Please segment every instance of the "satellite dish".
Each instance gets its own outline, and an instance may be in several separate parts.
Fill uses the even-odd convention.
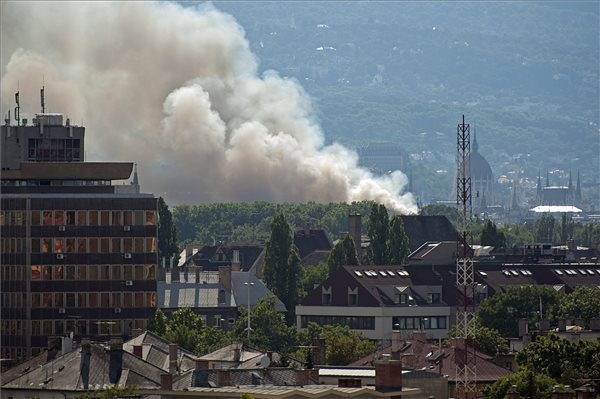
[[[268,368],[271,363],[271,361],[268,356],[265,356],[261,358],[260,363],[261,367],[264,368]]]

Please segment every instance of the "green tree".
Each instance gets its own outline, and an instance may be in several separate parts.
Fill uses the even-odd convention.
[[[495,224],[489,220],[486,220],[483,225],[481,232],[480,239],[480,244],[484,246],[493,246],[497,249],[504,248],[506,243],[506,241],[503,231],[498,231]]]
[[[497,330],[503,337],[516,337],[518,334],[518,321],[522,318],[528,319],[531,324],[540,320],[540,309],[542,310],[544,318],[550,320],[551,323],[556,323],[558,316],[558,309],[560,298],[562,294],[550,287],[540,286],[525,286],[521,287],[515,286],[507,289],[507,291],[498,293],[482,302],[478,308],[477,312],[477,316],[482,326]]]
[[[166,339],[189,351],[195,351],[196,347],[201,339],[201,332],[205,326],[201,318],[189,307],[185,307],[177,310],[173,313],[172,317],[167,326],[164,336]]]
[[[328,264],[324,262],[321,262],[316,265],[312,265],[300,268],[299,287],[299,299],[304,298],[309,292],[313,290],[316,285],[320,284],[327,279],[329,269]]]
[[[167,205],[162,197],[159,197],[157,204],[159,218],[158,227],[158,256],[161,261],[164,256],[168,264],[170,256],[175,256],[174,264],[178,257],[177,230],[175,224],[174,225],[172,215]]]
[[[579,286],[571,293],[563,296],[560,302],[559,313],[561,317],[570,318],[579,318],[584,319],[587,326],[589,326],[590,319],[599,317],[600,313],[600,289],[593,287],[589,287]]]
[[[274,351],[286,354],[291,352],[296,345],[296,331],[295,326],[288,326],[285,322],[282,314],[275,309],[276,297],[270,296],[258,301],[255,306],[251,309],[251,327],[250,338],[248,341],[247,326],[247,309],[241,309],[240,314],[233,328],[233,333],[235,337],[251,347],[266,351]]]
[[[325,357],[326,365],[346,365],[353,362],[374,352],[376,348],[376,344],[367,339],[363,338],[359,333],[351,330],[348,326],[336,324],[332,324],[323,326],[311,322],[303,335],[305,344],[309,345],[313,338],[324,338],[326,350]]]
[[[564,212],[561,217],[560,231],[559,242],[563,244],[573,237],[574,229],[574,224],[571,218],[567,216]]]
[[[468,339],[470,344],[475,346],[474,347],[479,351],[487,354],[491,356],[508,353],[509,349],[506,340],[502,337],[498,331],[493,329],[482,326],[478,320],[476,320],[473,329],[473,336]],[[450,338],[461,336],[456,326],[453,326],[448,333]]]
[[[410,251],[409,246],[409,239],[405,232],[403,222],[401,216],[395,215],[390,221],[388,243],[387,243],[389,258],[389,264],[394,265],[400,265],[408,263],[408,256]]]
[[[295,310],[295,305],[297,301],[297,285],[299,269],[299,260],[297,250],[293,244],[290,226],[287,222],[283,214],[279,214],[273,220],[271,224],[271,235],[269,240],[266,244],[265,255],[265,263],[264,276],[267,287],[284,303],[288,312],[288,320],[292,323]]]
[[[554,237],[555,221],[554,217],[551,215],[544,215],[536,221],[534,229],[535,234],[535,238],[537,242],[553,242]]]
[[[157,308],[152,318],[148,322],[147,329],[161,336],[162,336],[166,333],[167,325],[167,318],[160,308]]]
[[[353,239],[347,234],[342,240],[338,241],[331,251],[327,260],[329,276],[330,275],[343,266],[348,265],[357,265],[358,261]]]
[[[374,203],[371,208],[368,219],[368,228],[367,232],[370,242],[368,253],[368,255],[372,258],[368,259],[370,264],[381,265],[385,265],[389,264],[388,244],[389,220],[389,216],[386,207],[382,204],[376,204]]]
[[[538,336],[522,350],[517,353],[516,359],[519,366],[529,369],[536,373],[544,374],[564,384],[573,385],[590,378],[600,378],[600,342],[588,340],[570,341],[560,338],[553,334],[547,336]]]
[[[514,386],[521,398],[534,399],[547,399],[551,397],[553,388],[557,383],[556,381],[544,374],[536,373],[530,369],[522,369],[517,373],[507,377],[498,380],[494,383],[484,388],[483,393],[484,397],[488,399],[506,399]]]

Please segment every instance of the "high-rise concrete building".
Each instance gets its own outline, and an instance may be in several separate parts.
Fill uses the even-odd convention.
[[[129,337],[134,329],[144,329],[156,306],[157,238],[157,200],[152,194],[140,194],[136,175],[132,183],[123,183],[131,178],[133,163],[84,162],[84,127],[72,125],[59,114],[36,114],[31,124],[19,119],[16,125],[11,125],[10,116],[1,127],[0,215],[1,331],[1,355],[4,365],[17,363],[43,350],[53,338],[73,334],[75,338],[88,337],[94,340],[106,340],[113,336]]]

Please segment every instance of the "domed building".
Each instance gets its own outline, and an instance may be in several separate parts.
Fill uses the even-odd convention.
[[[472,202],[473,211],[478,212],[485,211],[488,205],[494,203],[495,199],[495,182],[492,170],[488,162],[479,152],[476,134],[474,131],[470,164],[471,164]]]

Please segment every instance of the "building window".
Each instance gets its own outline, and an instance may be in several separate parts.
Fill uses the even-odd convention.
[[[441,297],[439,293],[428,293],[428,303],[433,304],[439,304],[441,301]]]
[[[329,293],[323,293],[322,298],[322,304],[325,305],[330,305],[331,303],[331,294]]]
[[[306,328],[312,322],[321,325],[338,324],[345,325],[352,329],[359,330],[375,330],[375,317],[365,316],[334,316],[328,315],[316,316],[310,315],[312,316],[301,316],[301,328]]]
[[[392,317],[392,328],[395,330],[410,330],[433,329],[447,329],[447,316],[424,316],[420,317],[418,316],[416,317]]]
[[[358,294],[352,293],[348,295],[348,305],[350,306],[354,306],[358,305]]]

